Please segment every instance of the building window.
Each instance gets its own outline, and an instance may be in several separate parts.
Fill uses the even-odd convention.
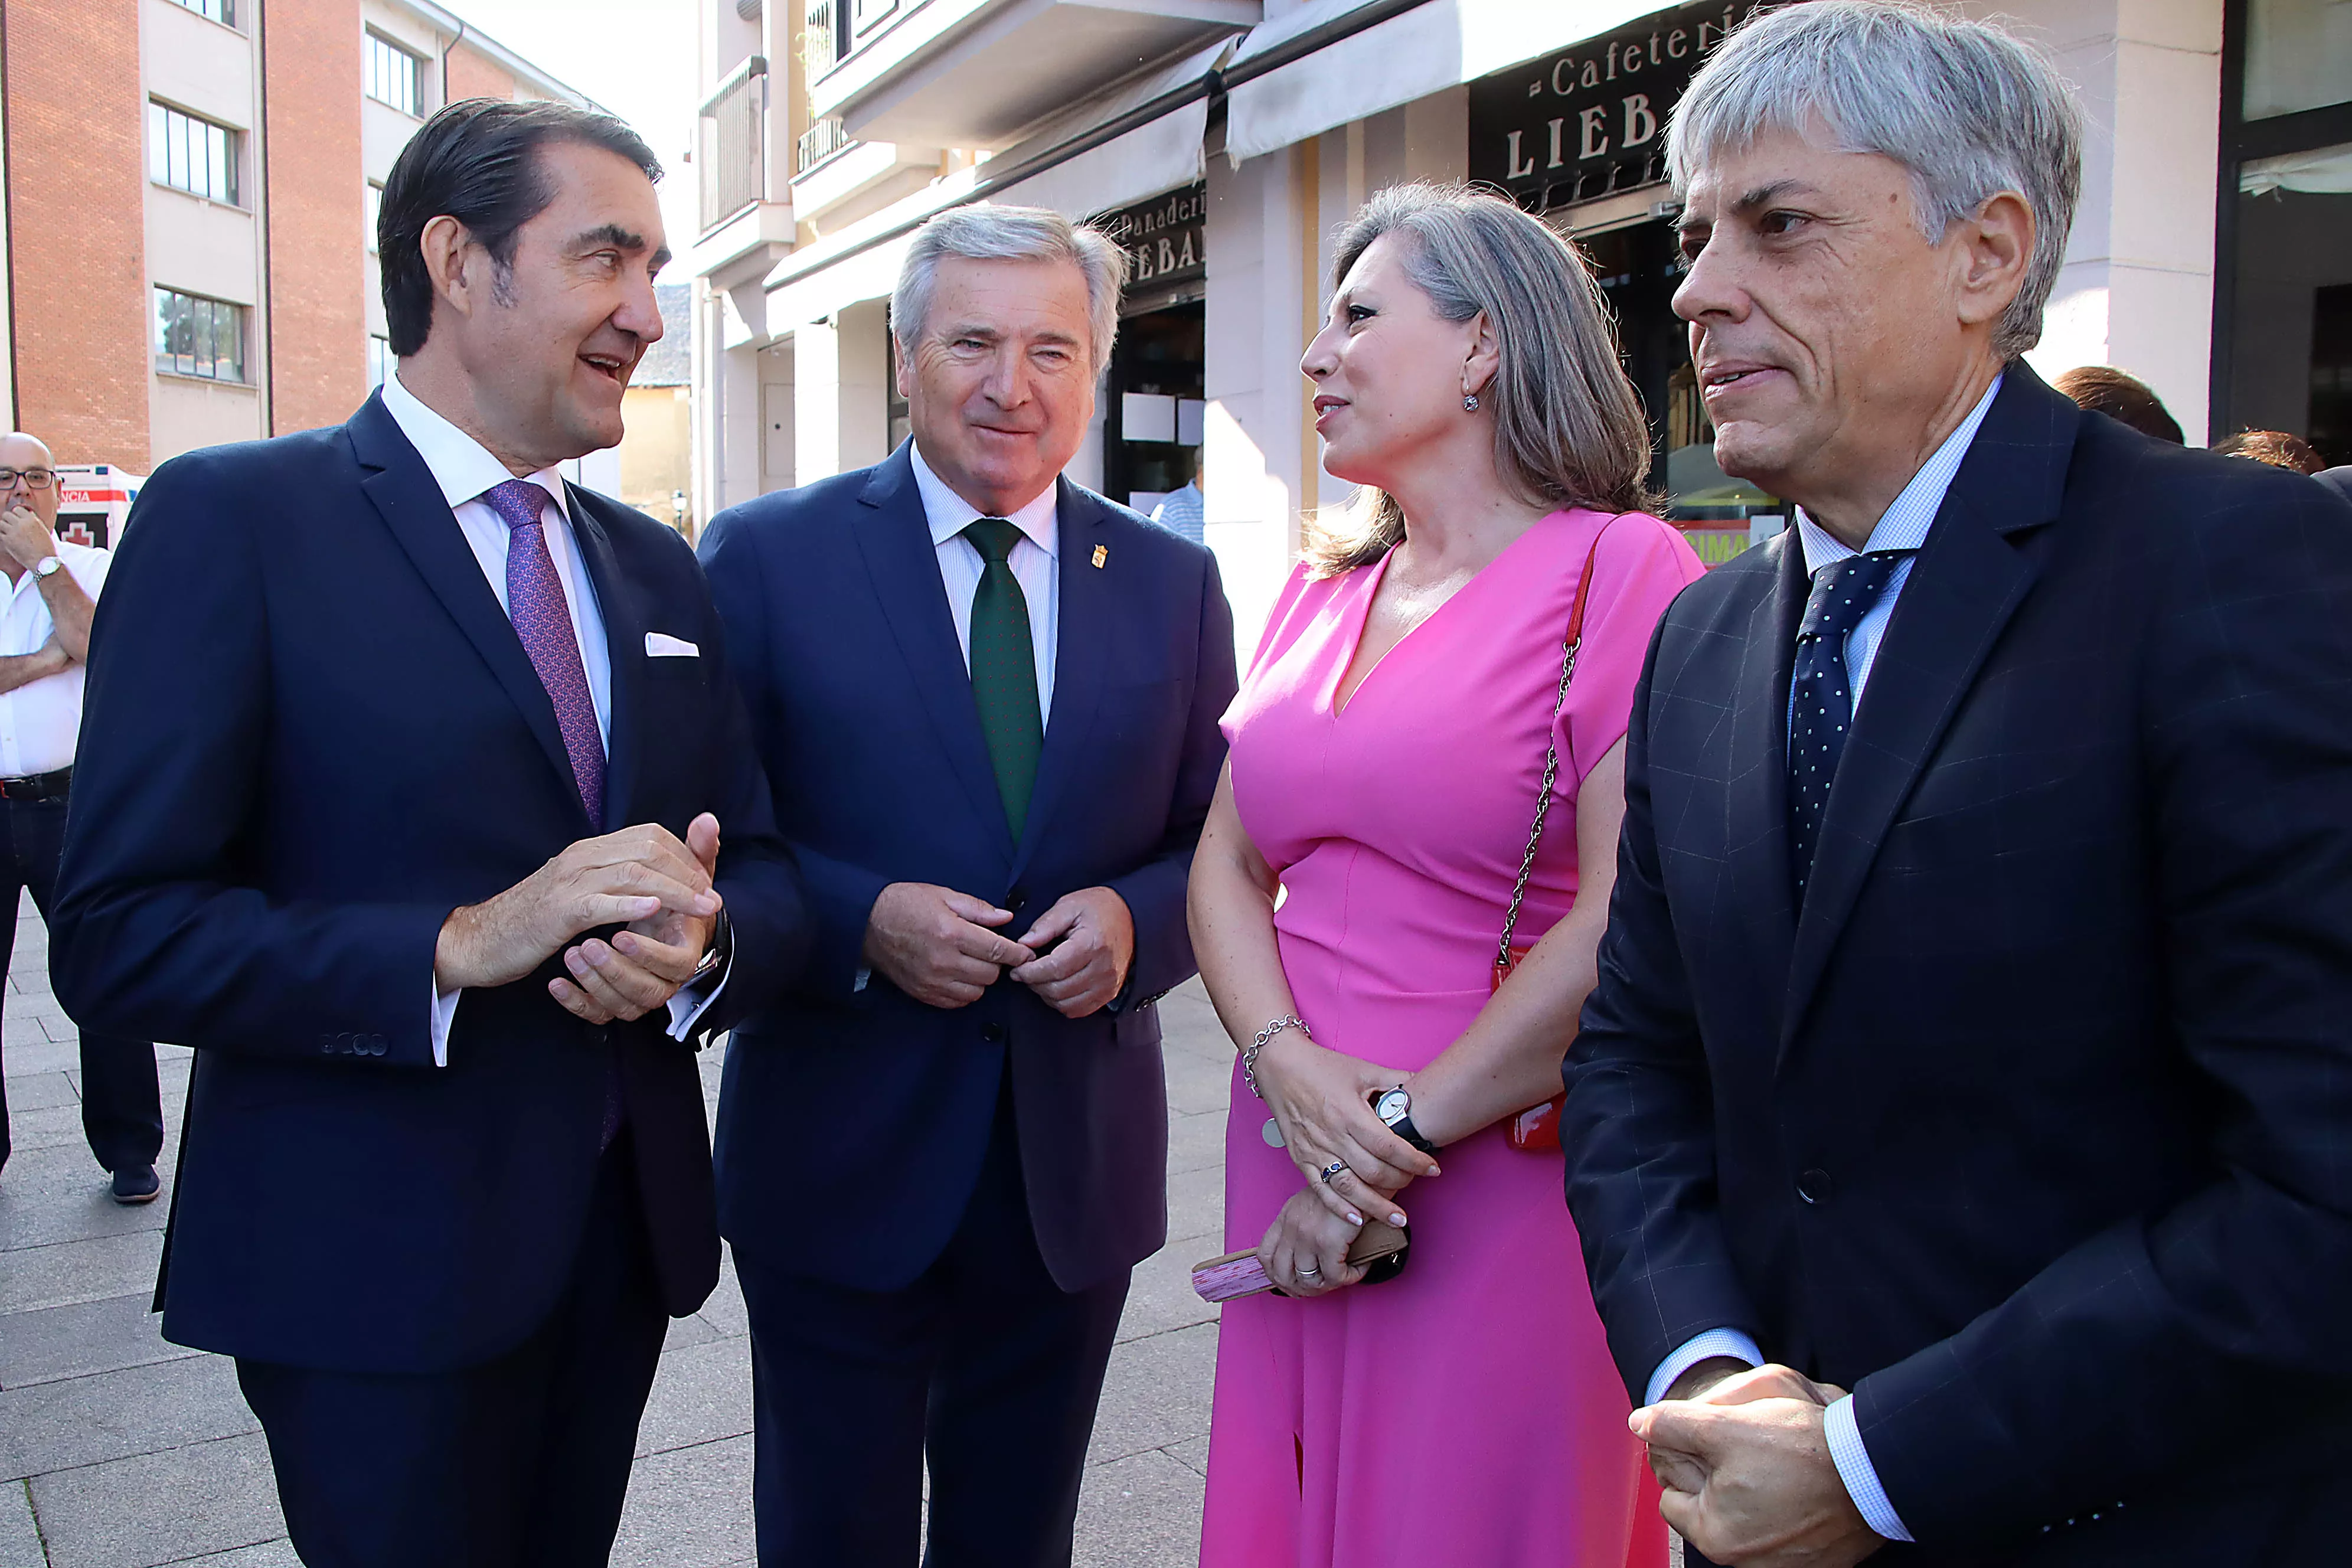
[[[147,109],[150,180],[205,198],[234,204],[238,201],[237,166],[240,137],[235,131],[151,100]]]
[[[233,27],[236,24],[234,0],[176,0],[177,4],[217,22]]]
[[[378,253],[383,186],[370,180],[363,184],[364,242],[366,250],[372,254]]]
[[[417,57],[371,32],[364,38],[365,92],[368,96],[414,117],[423,116],[421,62]]]
[[[383,336],[371,335],[368,341],[368,384],[371,389],[381,387],[391,375],[396,362],[390,350],[388,339]]]
[[[158,287],[154,291],[154,363],[158,371],[220,381],[245,382],[245,307]]]

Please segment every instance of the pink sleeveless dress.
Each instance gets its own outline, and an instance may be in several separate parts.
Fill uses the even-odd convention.
[[[1577,892],[1574,801],[1582,778],[1625,733],[1633,692],[1653,629],[1673,596],[1703,570],[1677,531],[1653,517],[1573,510],[1544,517],[1389,653],[1339,712],[1333,706],[1387,561],[1321,582],[1293,574],[1225,722],[1239,816],[1286,889],[1275,917],[1285,973],[1318,1043],[1407,1073],[1438,1057],[1487,1002],[1496,938],[1529,830],[1576,582],[1601,530],[1577,673],[1560,725],[1560,773],[1517,940],[1535,941],[1571,907]],[[1223,1309],[1202,1552],[1202,1568],[1663,1568],[1667,1547],[1641,1450],[1625,1428],[1629,1402],[1608,1352],[1563,1195],[1561,1159],[1514,1152],[1496,1125],[1442,1151],[1443,1174],[1406,1189],[1413,1253],[1402,1278],[1307,1301],[1258,1295]],[[1268,1112],[1246,1089],[1236,1063],[1227,1142],[1226,1247],[1254,1247],[1302,1175],[1260,1132]]]

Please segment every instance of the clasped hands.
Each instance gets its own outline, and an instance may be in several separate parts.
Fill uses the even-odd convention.
[[[1319,1046],[1294,1028],[1275,1035],[1259,1052],[1255,1071],[1260,1089],[1284,1136],[1286,1148],[1307,1181],[1304,1189],[1286,1201],[1260,1243],[1256,1255],[1268,1278],[1290,1296],[1309,1298],[1358,1283],[1366,1272],[1345,1259],[1365,1221],[1403,1226],[1407,1216],[1393,1200],[1414,1179],[1440,1174],[1438,1163],[1389,1130],[1370,1110],[1370,1096],[1398,1085],[1398,1071]],[[1326,1182],[1321,1173],[1336,1162],[1344,1167]]]
[[[1031,989],[1059,1014],[1072,1019],[1087,1016],[1108,1004],[1123,987],[1135,949],[1132,914],[1119,894],[1103,886],[1080,889],[1060,899],[1016,941],[1003,933],[1014,915],[975,897],[937,885],[903,882],[886,886],[870,912],[862,951],[866,963],[917,1001],[945,1010],[967,1006],[1005,973]]]
[[[1859,1514],[1834,1464],[1825,1436],[1824,1412],[1846,1392],[1777,1364],[1750,1369],[1730,1359],[1704,1363],[1685,1373],[1665,1399],[1633,1412],[1629,1422],[1633,1434],[1647,1445],[1651,1466],[1664,1490],[1660,1510],[1667,1523],[1711,1561],[1734,1568],[1851,1568],[1885,1544]]]
[[[436,948],[435,982],[444,995],[457,989],[501,985],[522,979],[560,951],[570,977],[550,980],[549,993],[564,1009],[593,1024],[633,1020],[666,1005],[700,963],[722,905],[713,883],[720,834],[716,817],[707,812],[692,820],[684,843],[659,825],[641,825],[572,845],[523,881],[482,903],[457,909],[444,923]],[[572,942],[583,932],[614,923],[625,927],[612,938]]]

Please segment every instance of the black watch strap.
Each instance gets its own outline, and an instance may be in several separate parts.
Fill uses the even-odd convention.
[[[1417,1150],[1434,1158],[1437,1152],[1437,1147],[1423,1136],[1414,1125],[1409,1110],[1391,1122],[1383,1119],[1383,1124],[1398,1136]],[[1379,1102],[1387,1091],[1377,1091],[1369,1098],[1377,1117]]]

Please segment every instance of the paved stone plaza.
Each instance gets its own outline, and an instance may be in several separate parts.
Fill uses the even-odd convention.
[[[190,1052],[162,1048],[166,1122],[164,1200],[142,1209],[114,1205],[81,1137],[75,1034],[47,983],[47,935],[28,906],[24,910],[1,1023],[16,1152],[0,1178],[0,1568],[136,1568],[201,1562],[210,1568],[289,1568],[292,1563],[261,1437],[226,1361],[164,1342],[147,1310],[164,1224]],[[1190,1568],[1195,1559],[1216,1325],[1189,1288],[1190,1263],[1218,1251],[1225,1092],[1232,1054],[1196,982],[1164,1003],[1171,1114],[1170,1246],[1138,1271],[1101,1409],[1078,1528],[1077,1563],[1088,1568]],[[675,1324],[642,1430],[635,1473],[614,1563],[667,1568],[710,1568],[751,1561],[751,1401],[744,1310],[730,1270],[700,1314]],[[716,1097],[720,1055],[704,1060],[706,1093]]]

